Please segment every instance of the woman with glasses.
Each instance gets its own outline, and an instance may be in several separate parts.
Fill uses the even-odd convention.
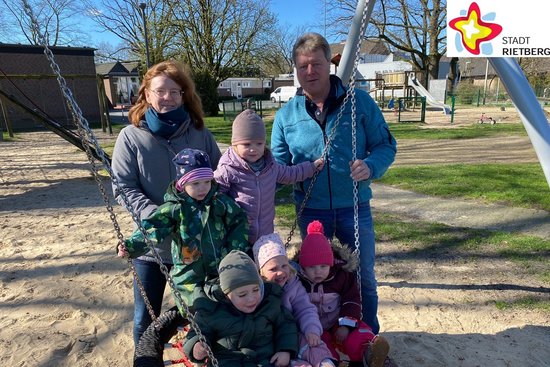
[[[117,201],[124,206],[122,191],[128,199],[133,210],[141,220],[153,213],[157,207],[163,203],[163,197],[170,182],[176,178],[176,171],[172,160],[178,152],[185,148],[199,149],[207,153],[210,158],[213,170],[217,166],[221,153],[212,134],[204,125],[201,101],[195,90],[195,86],[187,69],[181,64],[171,61],[166,61],[155,65],[147,71],[140,86],[136,102],[128,114],[131,124],[120,131],[115,144],[112,160],[112,169],[119,186],[113,185],[114,195]],[[156,316],[160,314],[166,279],[150,252],[132,261]],[[134,318],[133,335],[136,347],[141,336],[152,321],[139,289],[134,281]],[[172,259],[170,251],[171,238],[167,238],[156,248],[164,263],[170,269],[172,265]]]

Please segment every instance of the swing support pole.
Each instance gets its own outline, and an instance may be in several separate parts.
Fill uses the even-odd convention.
[[[343,82],[344,86],[348,86],[354,64],[356,48],[360,46],[362,34],[360,34],[361,24],[363,20],[363,13],[366,7],[368,7],[364,22],[368,23],[374,6],[375,0],[358,0],[356,10],[342,54],[341,60],[336,74]]]
[[[489,58],[489,60],[502,81],[518,112],[536,153],[542,168],[548,184],[550,187],[550,126],[540,103],[539,103],[533,90],[520,66],[514,58]]]

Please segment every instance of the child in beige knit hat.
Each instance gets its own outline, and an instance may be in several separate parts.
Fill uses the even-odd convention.
[[[233,122],[231,145],[223,154],[214,173],[214,177],[219,184],[221,192],[230,195],[247,213],[249,225],[249,242],[253,244],[260,236],[273,233],[274,229],[275,207],[275,194],[277,184],[294,184],[312,177],[316,171],[322,170],[325,162],[320,158],[312,162],[305,162],[292,166],[285,166],[276,162],[266,145],[266,131],[264,121],[252,109],[247,109],[238,115]]]
[[[291,367],[334,367],[336,362],[332,358],[331,352],[321,338],[323,330],[316,307],[312,304],[306,291],[297,276],[297,272],[289,262],[284,244],[277,232],[259,237],[253,247],[254,259],[261,275],[265,280],[279,284],[283,288],[282,305],[292,313],[298,326],[300,334],[300,348],[297,358],[291,361]]]

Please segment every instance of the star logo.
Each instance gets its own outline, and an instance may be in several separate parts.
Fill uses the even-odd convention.
[[[453,29],[461,33],[462,44],[469,52],[475,55],[479,55],[481,43],[492,40],[502,32],[502,26],[495,23],[484,22],[481,18],[481,14],[479,6],[476,2],[472,2],[465,17],[458,17],[453,19],[449,22],[449,26]]]

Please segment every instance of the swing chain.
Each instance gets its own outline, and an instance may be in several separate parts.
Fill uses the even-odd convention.
[[[361,37],[363,37],[367,23],[367,18],[368,6],[364,6],[359,34],[360,36],[359,42],[356,46],[356,49],[354,61],[354,65],[350,79],[350,83],[352,110],[351,123],[352,121],[352,161],[357,160],[357,134],[356,101],[355,90],[356,76],[361,46]],[[361,259],[360,254],[359,222],[358,187],[358,181],[354,180],[353,183],[354,221],[354,228],[355,252],[359,260]],[[357,271],[358,284],[361,284],[361,271]],[[361,292],[360,293],[360,299],[361,297]]]
[[[38,35],[40,43],[45,47],[44,51],[47,58],[59,84],[62,92],[66,100],[73,119],[77,122],[77,131],[80,138],[84,143],[83,146],[90,164],[93,176],[96,182],[114,228],[119,244],[124,244],[124,239],[114,211],[104,186],[101,180],[101,176],[96,166],[96,160],[90,148],[90,143],[94,143],[94,147],[105,167],[108,167],[108,161],[104,153],[87,124],[78,105],[72,96],[72,92],[68,88],[65,80],[61,75],[60,69],[54,58],[53,54],[47,45],[47,41],[38,28],[38,23],[26,1],[24,1],[24,8],[31,21],[33,32]],[[129,257],[127,260],[139,290],[143,298],[152,320],[156,322],[156,316],[152,307],[146,295],[145,290]],[[108,172],[112,177],[112,170]]]
[[[148,236],[146,231],[142,225],[140,219],[132,207],[127,197],[121,189],[118,181],[115,177],[110,164],[105,154],[83,114],[61,74],[59,66],[55,61],[54,55],[48,46],[46,38],[41,32],[38,27],[38,22],[34,15],[30,6],[26,0],[23,0],[24,10],[31,20],[31,25],[44,49],[44,53],[50,62],[50,66],[56,75],[58,83],[68,105],[74,120],[77,122],[77,128],[80,138],[87,144],[83,144],[95,179],[107,208],[110,214],[110,218],[117,234],[119,245],[124,245],[123,237],[115,214],[113,208],[110,204],[109,199],[95,164],[96,161],[89,146],[92,143],[102,162],[104,167],[108,172],[111,179],[119,191],[126,207],[144,238],[149,248],[151,249],[155,259],[170,285],[173,294],[183,307],[185,315],[181,315],[188,319],[191,325],[197,334],[199,340],[205,347],[210,362],[214,367],[218,367],[218,362],[213,353],[209,345],[196,322],[193,314],[183,300],[180,293],[175,286],[175,283],[167,268],[163,263],[154,245]],[[156,321],[157,319],[133,265],[128,258],[133,273],[141,293],[152,319]]]

